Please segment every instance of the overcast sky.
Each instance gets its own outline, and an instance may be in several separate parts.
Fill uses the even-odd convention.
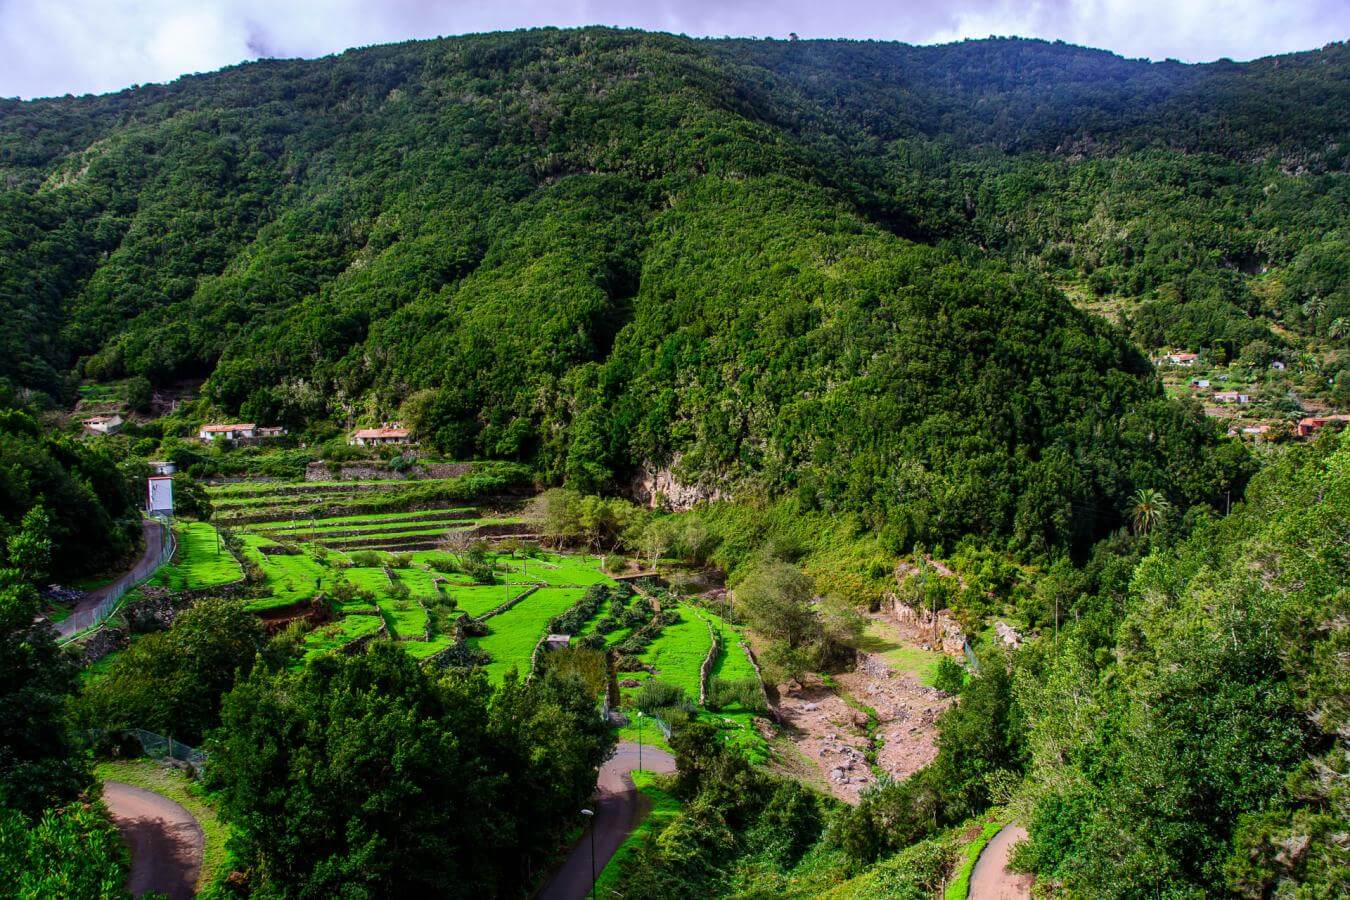
[[[873,0],[140,0],[0,0],[0,96],[28,97],[113,91],[137,83],[160,82],[262,56],[315,57],[356,46],[410,39],[542,25],[610,24],[702,36],[777,36],[875,38],[928,44],[996,34],[1058,39],[1109,49],[1130,57],[1207,61],[1222,57],[1243,60],[1276,53],[1315,48],[1350,37],[1350,0]]]

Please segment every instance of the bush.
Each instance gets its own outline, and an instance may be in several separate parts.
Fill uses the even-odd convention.
[[[383,560],[381,554],[376,551],[367,550],[363,551],[356,551],[349,554],[352,565],[360,567],[378,567],[382,565]]]
[[[966,671],[961,665],[949,657],[945,656],[938,663],[934,678],[934,687],[946,693],[954,695],[959,694],[965,683],[966,677]]]
[[[759,714],[766,712],[763,694],[756,679],[725,680],[714,677],[709,683],[706,695],[706,704],[709,709],[719,710],[738,704],[742,709]]]
[[[410,553],[404,552],[400,553],[393,553],[389,554],[386,564],[389,568],[396,569],[406,569],[410,567],[412,558]]]
[[[635,698],[635,704],[637,708],[645,713],[651,714],[663,709],[680,706],[689,703],[684,691],[680,686],[654,680],[649,680],[642,685]]]

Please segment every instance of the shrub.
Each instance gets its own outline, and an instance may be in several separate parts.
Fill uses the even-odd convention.
[[[406,569],[410,567],[411,563],[411,554],[406,552],[394,553],[389,554],[386,564],[389,568],[396,569]]]
[[[965,683],[966,675],[964,668],[950,657],[944,656],[938,663],[934,679],[934,687],[948,694],[959,694]]]
[[[349,558],[354,566],[363,567],[378,567],[382,565],[382,555],[375,551],[365,550],[367,551],[356,551],[349,554]]]
[[[706,697],[706,704],[709,709],[718,710],[734,705],[738,705],[745,710],[761,714],[765,712],[764,696],[756,679],[725,680],[715,677],[709,684]]]
[[[646,713],[651,714],[662,709],[681,706],[688,703],[684,690],[679,686],[655,680],[649,680],[640,688],[635,698],[636,707]]]

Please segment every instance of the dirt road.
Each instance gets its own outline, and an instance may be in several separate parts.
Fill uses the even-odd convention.
[[[181,805],[156,793],[116,781],[105,781],[102,795],[114,821],[130,849],[132,863],[127,888],[135,897],[150,892],[159,892],[174,900],[194,897],[201,866],[204,842],[203,833],[196,819]]]
[[[1013,847],[1029,835],[1021,825],[1009,824],[999,831],[990,841],[981,853],[972,872],[968,896],[969,900],[1029,900],[1034,876],[1012,872],[1007,869],[1007,863]]]
[[[597,877],[623,841],[636,827],[645,811],[641,805],[642,796],[636,790],[628,773],[638,768],[638,744],[630,742],[619,743],[613,756],[602,766],[598,780],[597,797],[591,808],[596,812],[591,826],[595,829],[595,872]],[[591,833],[585,831],[562,866],[539,895],[539,900],[579,900],[588,896],[591,886]],[[668,773],[675,771],[675,760],[669,753],[646,746],[642,751],[643,770]]]
[[[143,521],[144,551],[133,567],[109,584],[90,592],[83,597],[75,607],[74,613],[77,614],[95,609],[113,589],[119,585],[136,582],[150,574],[162,550],[164,538],[163,527],[157,522],[148,519]]]

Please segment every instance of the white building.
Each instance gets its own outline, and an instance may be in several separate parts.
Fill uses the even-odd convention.
[[[169,461],[149,461],[148,464],[156,476],[172,476],[176,471],[176,465]]]
[[[96,433],[103,434],[114,434],[121,430],[124,421],[120,415],[113,414],[111,415],[100,415],[94,416],[84,421],[84,427]]]
[[[356,430],[349,440],[349,445],[368,446],[405,445],[411,442],[410,431],[404,428],[396,427],[382,427]]]
[[[257,436],[256,424],[250,423],[243,424],[209,424],[202,426],[198,437],[203,441],[209,442],[222,438],[226,440],[252,439]]]

